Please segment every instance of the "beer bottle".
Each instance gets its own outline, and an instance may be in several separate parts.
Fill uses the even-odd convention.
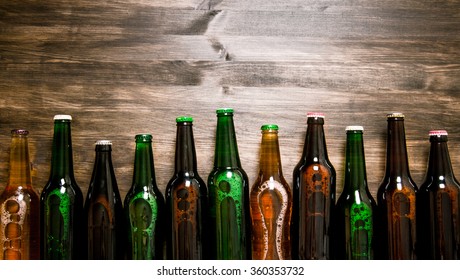
[[[346,146],[344,188],[336,204],[337,226],[335,232],[337,244],[337,259],[360,260],[369,260],[373,259],[374,233],[374,217],[376,204],[368,189],[367,180],[363,139],[363,126],[348,126],[346,129],[347,135]]]
[[[74,177],[71,135],[71,116],[67,115],[56,115],[54,118],[54,130],[50,177],[41,194],[40,200],[41,222],[41,259],[67,260],[87,258],[84,254],[84,247],[82,233],[85,232],[84,226],[83,195]]]
[[[448,133],[444,130],[429,131],[429,135],[431,144],[427,171],[425,179],[416,195],[417,211],[417,245],[420,259],[447,259],[454,260],[460,258],[460,241],[459,204],[460,186],[453,173],[447,144]]]
[[[98,140],[95,148],[96,154],[94,166],[90,183],[85,203],[85,210],[87,215],[88,237],[88,260],[115,260],[124,258],[124,244],[123,230],[124,220],[122,204],[113,167],[111,154],[112,148],[112,142],[107,140]]]
[[[211,259],[242,260],[250,258],[250,232],[249,193],[248,178],[245,172],[242,168],[239,156],[233,118],[233,109],[217,109],[217,127],[214,166],[208,178],[209,198],[209,227],[211,231],[210,235],[212,255]]]
[[[7,186],[0,196],[0,215],[1,219],[0,230],[0,241],[2,245],[1,259],[8,260],[37,260],[40,256],[40,248],[39,241],[40,227],[39,223],[40,215],[40,208],[39,195],[32,185],[29,153],[28,144],[28,131],[24,130],[11,130],[12,138],[10,151],[9,176]]]
[[[307,128],[302,157],[294,169],[293,174],[293,210],[291,230],[292,246],[292,254],[294,259],[331,259],[331,237],[335,204],[336,178],[336,172],[328,157],[324,131],[323,127],[324,123],[324,114],[320,113],[307,113]]]
[[[193,118],[189,117],[179,117],[176,119],[177,127],[175,157],[175,173],[168,183],[166,190],[166,203],[168,216],[167,245],[167,253],[168,259],[181,260],[197,260],[205,258],[204,253],[203,246],[206,241],[204,237],[204,230],[206,221],[207,197],[207,190],[204,182],[199,175],[197,171],[197,161],[192,127],[193,123]]]
[[[261,126],[262,136],[259,172],[250,192],[250,201],[252,225],[252,258],[256,260],[278,260],[291,259],[290,227],[292,210],[292,196],[290,188],[283,176],[278,139],[278,126],[273,124],[269,124]]]
[[[379,259],[415,259],[416,227],[416,193],[417,189],[416,185],[410,176],[406,146],[404,122],[404,115],[400,113],[387,114],[388,127],[386,167],[385,175],[382,182],[379,187],[377,195],[378,213],[377,222],[379,235],[377,244],[379,245],[377,252]]]
[[[132,185],[125,198],[124,203],[125,216],[127,221],[128,233],[128,259],[140,260],[163,259],[163,222],[165,209],[163,196],[157,187],[155,175],[152,145],[152,135],[148,134],[139,134],[134,137],[136,142],[134,168]]]

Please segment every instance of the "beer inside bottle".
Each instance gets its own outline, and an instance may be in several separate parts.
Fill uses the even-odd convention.
[[[344,187],[336,205],[337,225],[335,232],[337,244],[337,259],[360,260],[371,260],[374,256],[373,248],[374,242],[374,217],[376,204],[369,191],[367,184],[363,139],[363,128],[360,126],[350,126],[346,128],[347,133]]]
[[[197,169],[197,162],[192,128],[193,118],[189,117],[178,117],[176,120],[177,126],[175,160],[175,173],[169,182],[166,189],[166,201],[168,214],[167,259],[182,260],[197,260],[205,258],[205,251],[203,248],[205,242],[206,214],[207,190],[204,182],[198,174]]]
[[[214,166],[208,178],[209,198],[209,214],[211,249],[213,253],[211,259],[242,260],[250,258],[250,229],[248,228],[250,219],[249,212],[249,195],[248,178],[245,172],[242,168],[238,152],[237,144],[233,120],[233,109],[226,108],[217,110],[217,116],[218,120],[217,125],[215,154],[214,161]]]
[[[323,126],[324,124],[324,114],[320,113],[307,113],[307,129],[302,157],[293,172],[293,212],[291,229],[292,247],[292,255],[294,259],[331,259],[333,250],[331,250],[331,238],[335,204],[336,180],[336,175],[335,170],[328,158],[325,138]]]
[[[379,238],[378,258],[385,259],[416,259],[415,249],[416,241],[416,195],[417,187],[410,175],[406,145],[404,123],[404,115],[400,113],[387,114],[388,128],[386,170],[384,178],[378,190],[377,196],[378,210],[378,228]]]
[[[85,209],[87,214],[88,230],[88,259],[93,260],[115,260],[124,259],[124,250],[125,244],[123,228],[124,222],[122,203],[113,167],[111,154],[112,148],[112,142],[107,140],[101,140],[96,142],[96,157],[92,176],[85,203]]]
[[[40,208],[39,195],[32,185],[29,153],[28,144],[28,131],[24,130],[11,130],[11,137],[9,172],[9,177],[7,185],[5,189],[0,196],[0,215],[1,219],[0,230],[0,241],[2,245],[1,259],[8,260],[35,260],[40,258],[39,231]]]
[[[40,202],[41,210],[41,259],[65,260],[86,258],[83,234],[85,231],[83,205],[83,195],[75,180],[73,170],[72,146],[71,137],[71,116],[67,115],[56,115],[54,118],[54,133],[52,151],[52,157],[50,177],[41,194]]]
[[[125,198],[125,210],[128,228],[128,259],[140,260],[163,259],[163,234],[164,226],[163,222],[164,216],[164,200],[162,195],[157,186],[155,177],[153,156],[152,143],[152,135],[148,134],[140,134],[135,136],[136,144],[133,178],[133,183]]]
[[[431,142],[429,156],[428,166],[425,179],[417,193],[416,199],[417,207],[417,230],[418,258],[422,259],[443,260],[455,260],[460,258],[460,229],[459,216],[460,186],[454,175],[450,159],[447,142],[449,137],[446,130],[434,130],[429,132],[430,142]]]
[[[291,259],[290,227],[292,210],[292,196],[290,188],[283,176],[282,172],[278,138],[278,125],[269,124],[262,126],[262,137],[259,173],[252,187],[250,194],[250,201],[252,225],[252,258],[258,260],[276,260]]]

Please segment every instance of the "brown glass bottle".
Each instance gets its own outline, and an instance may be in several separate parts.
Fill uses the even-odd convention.
[[[278,139],[278,125],[269,124],[262,126],[262,138],[259,167],[259,172],[250,192],[250,203],[252,226],[252,258],[256,260],[276,260],[291,259],[290,227],[292,210],[292,196],[290,188],[283,176]]]
[[[207,190],[204,182],[199,175],[197,171],[197,161],[192,128],[193,122],[193,118],[189,117],[178,117],[176,120],[177,126],[175,158],[175,173],[167,185],[166,190],[167,228],[167,258],[175,260],[198,260],[206,258],[206,252],[203,248],[206,241],[204,229],[206,228]]]
[[[336,178],[335,170],[328,157],[324,131],[324,114],[320,113],[309,113],[307,116],[307,129],[302,156],[293,173],[293,205],[291,230],[292,248],[292,255],[293,259],[331,259],[331,237],[335,204]]]
[[[96,142],[96,156],[90,184],[85,202],[85,211],[87,215],[88,247],[88,260],[117,260],[124,259],[125,238],[124,237],[124,219],[122,202],[118,188],[113,166],[111,153],[112,149],[112,142],[107,140],[101,140]]]
[[[453,260],[460,259],[460,215],[459,211],[460,191],[460,185],[453,174],[447,142],[449,137],[445,130],[437,130],[435,131],[430,131],[429,135],[431,144],[427,171],[425,179],[417,193],[417,240],[418,258],[421,259]]]
[[[377,219],[376,224],[378,237],[376,254],[376,258],[383,259],[415,259],[416,229],[416,195],[417,187],[410,175],[406,145],[404,122],[404,115],[400,113],[387,114],[388,127],[386,169],[384,178],[378,190],[377,197]]]
[[[34,260],[39,259],[40,255],[39,239],[40,229],[40,206],[39,195],[32,185],[29,153],[28,144],[28,131],[24,130],[11,130],[12,137],[10,153],[9,177],[7,185],[0,197],[0,215],[1,219],[0,234],[0,241],[2,245],[1,259],[8,260]]]

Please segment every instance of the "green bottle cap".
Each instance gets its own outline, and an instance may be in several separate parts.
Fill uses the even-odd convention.
[[[234,110],[231,108],[220,108],[216,110],[216,113],[219,114],[233,114]]]
[[[193,118],[188,116],[179,116],[181,117],[177,117],[176,120],[177,123],[188,122],[193,122]]]
[[[138,134],[135,136],[135,140],[137,141],[146,142],[151,142],[153,137],[152,136],[151,134],[146,133],[144,134]]]
[[[266,125],[262,125],[261,129],[262,131],[269,130],[277,130],[279,129],[278,125],[274,124],[264,124]]]

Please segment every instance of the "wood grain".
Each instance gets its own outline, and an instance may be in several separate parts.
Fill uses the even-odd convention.
[[[383,175],[385,164],[386,113],[396,111],[405,112],[410,167],[415,181],[419,184],[423,181],[428,154],[428,130],[442,128],[449,130],[450,149],[454,171],[460,172],[460,96],[460,18],[458,1],[280,1],[244,0],[163,1],[159,0],[99,1],[12,1],[0,2],[0,189],[4,188],[8,176],[9,130],[19,127],[29,129],[35,186],[40,191],[48,179],[54,114],[71,114],[76,178],[86,194],[94,162],[94,141],[104,138],[114,141],[113,159],[120,188],[123,198],[131,184],[135,133],[153,133],[156,174],[159,187],[163,192],[173,172],[175,136],[175,117],[188,114],[195,118],[194,128],[200,174],[205,180],[212,167],[216,119],[215,110],[220,107],[233,107],[241,160],[251,183],[257,174],[260,139],[260,126],[265,123],[278,123],[283,166],[286,179],[292,181],[292,171],[300,157],[306,130],[306,112],[321,111],[326,114],[326,133],[330,158],[338,173],[338,194],[342,188],[346,125],[363,125],[369,186],[374,196]]]

